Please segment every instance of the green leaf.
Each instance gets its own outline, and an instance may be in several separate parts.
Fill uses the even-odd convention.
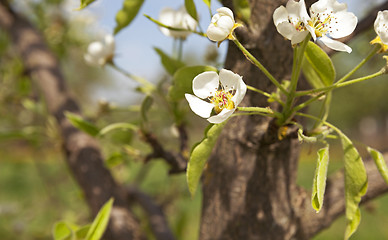
[[[105,165],[110,169],[119,165],[123,163],[123,154],[119,152],[116,152],[112,154],[105,160]]]
[[[221,132],[227,121],[221,122],[223,123],[213,125],[209,125],[210,127],[205,132],[205,136],[203,140],[194,146],[190,156],[187,168],[187,172],[186,174],[188,186],[191,196],[194,196],[201,176],[205,165]]]
[[[236,18],[238,18],[244,21],[245,22],[249,22],[250,20],[251,14],[251,10],[250,5],[248,0],[233,0],[234,8],[236,14]]]
[[[70,121],[73,126],[83,131],[92,136],[97,136],[98,132],[99,134],[99,130],[96,126],[89,122],[85,120],[80,116],[70,112],[65,112],[65,114],[66,118]]]
[[[326,186],[327,172],[329,160],[329,146],[327,145],[326,147],[319,150],[318,150],[317,154],[318,154],[317,164],[314,177],[312,192],[312,205],[313,207],[316,211],[318,213],[322,207],[325,189]]]
[[[125,0],[122,8],[116,15],[116,25],[114,29],[114,34],[116,34],[125,27],[129,25],[136,16],[138,13],[144,1],[145,0]]]
[[[67,223],[63,222],[58,222],[54,225],[53,232],[53,236],[54,240],[64,240],[71,239],[72,235],[73,237],[73,232],[71,228],[72,227],[69,227]]]
[[[182,62],[171,57],[166,54],[160,49],[155,47],[154,49],[160,57],[161,61],[162,64],[167,72],[171,75],[172,75],[179,69],[185,66],[186,65]]]
[[[112,198],[105,203],[98,213],[89,229],[85,239],[88,240],[100,240],[103,235],[105,231],[109,221],[110,214],[113,204],[114,199]]]
[[[373,159],[381,175],[387,184],[388,184],[388,168],[382,154],[378,151],[372,148],[368,147],[367,149],[369,153]]]
[[[185,7],[190,16],[197,21],[198,21],[198,18],[196,8],[193,0],[185,0]]]
[[[342,145],[344,151],[345,171],[345,189],[346,211],[346,216],[348,223],[345,233],[345,240],[349,238],[356,230],[360,222],[361,215],[360,214],[359,205],[361,198],[366,192],[368,183],[367,182],[367,176],[365,168],[362,160],[357,150],[354,146],[350,139],[341,132],[337,131],[341,139]]]
[[[153,103],[153,98],[150,96],[146,96],[142,103],[141,108],[141,114],[143,121],[147,122],[148,121],[147,114],[147,113],[151,107]]]
[[[319,88],[332,85],[334,81],[336,75],[335,71],[334,66],[329,56],[318,46],[314,43],[310,41],[307,46],[304,55],[305,56],[302,65],[304,74],[307,79],[311,85],[315,88]]]
[[[139,128],[136,125],[128,123],[114,123],[105,127],[99,131],[99,135],[101,136],[106,134],[111,131],[119,129],[124,129],[136,131]]]
[[[75,233],[77,239],[85,239],[89,230],[91,226],[91,224],[89,224],[84,226],[83,226],[77,229]]]
[[[177,101],[183,99],[185,93],[193,93],[192,88],[192,82],[195,77],[199,74],[206,71],[217,71],[217,69],[211,66],[192,66],[188,67],[185,67],[181,68],[174,74],[173,79],[173,84],[170,89],[169,92],[169,97],[173,100]]]
[[[207,5],[210,10],[211,7],[211,0],[203,0],[203,2]]]
[[[81,10],[86,7],[90,4],[94,2],[96,0],[81,0],[80,7],[76,10]]]

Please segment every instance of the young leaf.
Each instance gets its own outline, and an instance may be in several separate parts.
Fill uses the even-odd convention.
[[[195,193],[206,162],[209,157],[218,138],[223,128],[227,121],[225,121],[219,124],[211,125],[210,126],[205,133],[204,139],[196,145],[194,147],[191,153],[188,164],[186,176],[189,189],[192,197]]]
[[[81,117],[80,116],[70,112],[65,112],[65,115],[67,119],[71,122],[73,126],[87,133],[92,136],[96,136],[99,132],[99,130],[96,126],[89,122],[85,120]]]
[[[334,81],[336,75],[335,71],[334,66],[329,56],[318,46],[314,43],[310,41],[307,46],[304,54],[305,56],[302,66],[303,68],[303,72],[305,76],[311,85],[315,88],[319,88],[332,85]]]
[[[329,160],[329,146],[327,145],[326,147],[321,149],[317,152],[318,156],[314,179],[313,183],[312,194],[312,205],[313,207],[316,211],[318,213],[322,207],[324,194],[326,185],[327,172]]]
[[[99,135],[101,136],[104,135],[113,130],[120,129],[126,129],[135,131],[139,128],[135,125],[128,123],[114,123],[105,127],[99,131]]]
[[[365,168],[362,160],[357,150],[354,146],[350,139],[341,132],[338,132],[341,139],[342,145],[344,151],[345,171],[345,189],[346,211],[346,216],[348,223],[345,233],[345,240],[349,239],[349,238],[356,230],[360,222],[361,215],[360,214],[359,205],[361,198],[366,192],[368,183],[367,182],[367,176]]]
[[[173,84],[170,89],[169,92],[169,97],[173,100],[178,101],[184,98],[184,94],[187,93],[193,93],[192,88],[192,82],[195,77],[199,74],[206,71],[217,71],[217,69],[213,67],[209,66],[192,66],[188,67],[185,67],[181,68],[174,74],[173,79]]]
[[[103,235],[105,231],[109,221],[110,214],[113,204],[113,198],[111,198],[104,204],[98,213],[89,229],[85,239],[88,240],[100,240]]]
[[[80,7],[76,10],[81,10],[86,7],[90,4],[94,2],[96,0],[81,0]]]
[[[53,232],[53,236],[54,240],[64,240],[71,239],[73,232],[71,228],[64,222],[58,222],[54,225]]]
[[[76,237],[76,239],[85,239],[89,230],[91,226],[91,224],[90,224],[83,226],[77,229],[75,233]]]
[[[163,65],[165,69],[170,75],[174,75],[175,72],[179,69],[185,66],[186,65],[182,62],[171,57],[166,54],[160,49],[155,47],[154,49],[160,57],[162,65]]]
[[[387,184],[388,184],[388,168],[382,154],[378,151],[372,148],[368,147],[367,149],[369,153],[373,159],[381,175]]]
[[[211,0],[203,0],[203,2],[207,5],[210,10],[211,7]]]
[[[151,107],[153,103],[153,98],[150,96],[146,96],[146,97],[143,101],[141,107],[141,115],[144,122],[148,121],[147,114],[147,113]]]
[[[190,16],[197,21],[198,21],[198,18],[196,8],[193,0],[185,0],[185,7]]]
[[[116,34],[125,27],[129,25],[136,16],[140,9],[144,1],[145,0],[125,0],[122,8],[116,15],[116,25],[114,29],[114,34]]]

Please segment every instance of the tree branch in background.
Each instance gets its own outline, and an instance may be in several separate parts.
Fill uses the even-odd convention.
[[[160,206],[159,206],[153,201],[151,197],[145,194],[135,187],[131,186],[126,189],[128,189],[128,199],[131,205],[133,202],[137,202],[143,209],[146,213],[148,217],[149,223],[152,231],[154,235],[157,240],[176,240],[168,225],[167,219],[162,210]]]
[[[24,18],[12,11],[6,0],[0,0],[0,25],[10,36],[14,47],[20,55],[27,73],[33,81],[40,89],[45,98],[49,112],[55,116],[62,134],[64,151],[66,154],[66,161],[70,169],[84,193],[84,194],[94,216],[102,206],[112,195],[115,199],[114,206],[112,210],[111,218],[107,233],[107,237],[110,239],[122,240],[126,239],[143,239],[138,222],[135,217],[128,209],[128,205],[126,195],[126,191],[115,182],[111,174],[104,166],[99,146],[95,140],[86,134],[73,127],[64,115],[65,110],[75,113],[79,113],[79,106],[70,95],[66,87],[66,84],[57,60],[49,50],[41,34]]]

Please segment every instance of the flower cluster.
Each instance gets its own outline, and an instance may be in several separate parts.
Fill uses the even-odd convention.
[[[189,94],[185,94],[185,97],[189,104],[189,105],[193,112],[202,117],[207,119],[210,123],[221,123],[232,115],[244,97],[247,89],[247,87],[243,81],[241,76],[238,75],[229,70],[221,69],[219,74],[212,71],[204,72],[196,76],[193,81],[193,92],[196,96]]]
[[[103,40],[104,41],[96,41],[91,43],[88,47],[87,52],[84,56],[85,61],[89,64],[93,66],[98,66],[100,67],[104,65],[108,62],[112,61],[113,57],[114,57],[115,45],[115,41],[113,36],[111,35],[106,35]]]
[[[185,29],[189,31],[185,31],[183,30],[181,31],[171,30],[167,28],[163,27],[160,27],[160,29],[164,35],[175,38],[180,38],[185,39],[190,33],[196,29],[197,25],[197,21],[190,16],[187,12],[185,7],[181,7],[180,9],[176,10],[175,10],[171,8],[164,8],[161,12],[159,16],[159,21],[164,24],[171,27],[179,29]]]
[[[340,41],[332,40],[340,38],[350,35],[354,30],[357,24],[357,17],[352,13],[347,11],[347,5],[344,3],[340,3],[335,0],[320,0],[313,4],[310,9],[310,16],[308,15],[304,0],[297,2],[294,0],[289,0],[286,7],[282,6],[275,10],[273,17],[274,23],[280,33],[286,38],[290,40],[292,44],[296,44],[304,40],[308,33],[310,33],[314,40],[334,50],[350,52],[353,50],[348,46]]]

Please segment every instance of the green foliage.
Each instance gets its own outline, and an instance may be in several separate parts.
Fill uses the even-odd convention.
[[[185,0],[185,7],[190,16],[197,21],[198,21],[198,17],[194,1],[192,0]]]
[[[159,56],[161,60],[161,62],[165,69],[170,75],[174,75],[175,72],[179,69],[185,66],[185,64],[181,61],[175,59],[171,57],[165,53],[160,49],[155,47],[154,50],[156,51]]]
[[[205,136],[204,139],[193,147],[188,164],[186,174],[189,191],[193,197],[195,193],[201,176],[205,165],[221,132],[227,121],[227,120],[219,124],[210,125],[205,132]]]
[[[304,54],[304,60],[302,64],[303,70],[304,75],[311,85],[315,88],[320,88],[332,85],[334,81],[336,75],[334,67],[330,57],[318,46],[314,42],[309,41]]]
[[[64,240],[71,239],[72,233],[73,235],[73,230],[64,222],[59,222],[54,225],[53,234],[53,236],[54,240]]]
[[[326,147],[321,149],[317,152],[318,156],[316,169],[313,183],[312,192],[312,205],[316,212],[319,212],[322,206],[326,184],[328,166],[329,162],[329,146],[327,145]]]
[[[80,10],[86,7],[90,4],[94,2],[96,0],[81,0],[80,7],[76,10]]]
[[[101,136],[106,134],[114,130],[120,129],[125,130],[123,129],[135,131],[139,129],[138,128],[136,125],[128,123],[122,122],[118,123],[114,123],[107,126],[101,129],[98,134]]]
[[[142,103],[141,108],[141,115],[144,122],[147,122],[148,121],[147,114],[151,107],[153,103],[153,98],[150,96],[146,96]]]
[[[209,10],[211,6],[211,0],[203,0],[203,2],[208,6]]]
[[[99,129],[94,125],[88,121],[87,121],[80,116],[76,114],[70,112],[66,112],[65,115],[70,122],[71,122],[73,126],[79,129],[92,136],[97,136],[99,133]]]
[[[138,13],[144,1],[145,0],[125,0],[122,8],[116,15],[116,25],[114,29],[114,34],[116,34],[131,23]]]
[[[181,68],[177,71],[176,72],[173,77],[173,83],[169,91],[169,96],[172,100],[177,101],[178,101],[184,98],[184,94],[187,93],[193,93],[192,88],[192,82],[195,77],[196,76],[201,73],[207,71],[217,71],[217,69],[211,66],[190,66],[188,67],[183,67]]]
[[[368,183],[367,182],[367,177],[365,168],[360,155],[355,147],[348,137],[341,132],[337,131],[341,139],[342,145],[344,151],[345,171],[345,189],[346,211],[346,217],[348,222],[345,234],[345,239],[349,239],[349,238],[356,230],[360,222],[361,216],[359,205],[361,198],[366,192]]]
[[[112,198],[111,198],[104,204],[98,213],[88,231],[85,240],[97,240],[101,239],[102,236],[105,231],[109,221],[111,209],[112,209],[114,199]]]
[[[387,184],[388,184],[388,168],[384,159],[382,153],[381,153],[375,149],[368,147],[367,149],[369,153],[373,159],[381,175]]]
[[[234,9],[236,13],[236,17],[244,21],[245,22],[249,22],[250,20],[251,14],[251,10],[250,5],[248,0],[233,0],[234,8]]]

